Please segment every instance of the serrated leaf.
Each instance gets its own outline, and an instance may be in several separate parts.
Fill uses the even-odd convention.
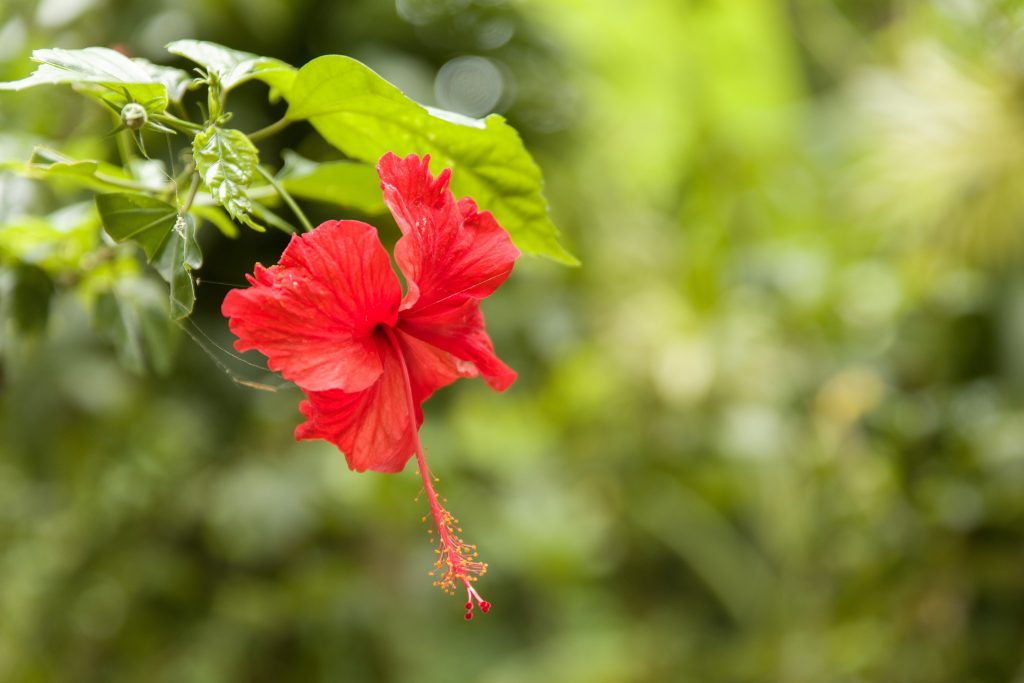
[[[251,79],[260,80],[283,93],[288,91],[297,72],[295,68],[281,60],[232,49],[212,42],[193,40],[178,40],[167,45],[166,49],[172,53],[186,58],[200,65],[219,81],[222,89],[226,91]]]
[[[479,121],[447,112],[430,111],[406,97],[399,89],[359,62],[345,56],[329,55],[312,60],[300,69],[286,97],[289,103],[287,119],[309,121],[327,141],[349,156],[374,164],[388,150],[400,154],[430,154],[432,169],[453,168],[453,192],[470,196],[483,208],[492,212],[521,249],[571,265],[579,262],[558,243],[558,232],[548,215],[547,202],[542,194],[542,174],[524,147],[518,133],[498,114]]]
[[[257,174],[258,151],[245,134],[238,130],[211,126],[193,139],[193,154],[196,166],[213,199],[235,219],[243,222],[257,230],[263,230],[248,216],[252,211],[252,202],[248,196],[247,191]]]
[[[99,47],[81,49],[69,50],[57,48],[35,50],[32,55],[33,60],[40,63],[35,72],[23,79],[11,82],[0,82],[0,90],[19,90],[45,84],[70,84],[82,87],[91,94],[110,99],[117,104],[133,101],[145,104],[148,111],[164,111],[168,100],[168,91],[165,81],[169,76],[162,69],[142,60],[133,60],[111,49]]]
[[[371,165],[360,162],[346,161],[315,162],[289,150],[283,150],[285,164],[277,179],[292,196],[353,208],[371,214],[384,212],[385,208],[376,169]]]

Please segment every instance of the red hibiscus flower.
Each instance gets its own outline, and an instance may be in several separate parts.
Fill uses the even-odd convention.
[[[395,260],[406,281],[405,295],[374,227],[358,221],[327,221],[308,234],[293,237],[277,265],[267,268],[257,264],[248,289],[231,290],[222,304],[239,351],[256,349],[268,357],[268,366],[299,386],[308,398],[299,405],[308,420],[296,428],[296,439],[325,439],[340,447],[351,469],[398,473],[415,454],[439,535],[438,585],[450,592],[458,582],[468,589],[467,618],[471,617],[474,599],[485,612],[489,607],[469,584],[487,568],[475,559],[475,549],[455,536],[456,520],[438,503],[417,433],[423,419],[421,404],[438,389],[461,377],[482,376],[493,389],[503,391],[517,375],[495,355],[479,305],[507,278],[519,253],[504,230],[487,211],[480,212],[471,198],[455,200],[449,189],[449,168],[435,179],[428,170],[429,157],[409,156],[402,159],[389,152],[377,163],[385,200],[403,234],[395,246]]]

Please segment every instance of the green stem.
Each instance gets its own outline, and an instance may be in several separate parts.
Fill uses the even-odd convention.
[[[116,134],[116,139],[119,156],[123,166],[128,171],[129,165],[134,156],[131,149],[130,134],[126,128]]]
[[[271,174],[261,167],[257,165],[257,169],[260,174],[278,193],[286,204],[300,221],[304,230],[308,232],[312,231],[313,227],[305,215],[291,196],[275,178]]]
[[[151,119],[176,129],[180,132],[190,133],[204,130],[204,126],[177,117],[166,112],[162,114],[154,114],[150,115]]]
[[[277,121],[247,135],[251,141],[258,141],[271,136],[283,130],[293,123],[293,120],[283,117]]]
[[[196,196],[200,182],[200,175],[197,173],[193,173],[190,187],[184,203],[180,211],[181,214],[185,214],[191,207]]]

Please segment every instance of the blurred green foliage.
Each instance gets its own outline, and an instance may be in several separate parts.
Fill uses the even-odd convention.
[[[1015,1],[651,0],[626,5],[608,0],[199,1],[13,0],[0,7],[0,79],[21,78],[31,48],[118,44],[154,60],[170,39],[198,37],[298,64],[332,51],[360,58],[422,102],[467,112],[487,101],[520,130],[545,172],[554,217],[583,268],[526,259],[486,309],[496,347],[521,376],[509,393],[495,396],[479,381],[456,384],[428,403],[423,437],[443,492],[492,569],[478,587],[496,608],[467,625],[458,603],[429,586],[431,555],[414,473],[355,475],[327,443],[294,443],[298,390],[253,391],[230,379],[267,380],[220,349],[231,343],[217,312],[222,294],[258,261],[275,262],[285,236],[271,233],[230,241],[211,230],[200,235],[206,257],[193,324],[168,348],[143,344],[162,291],[133,259],[92,265],[90,278],[115,269],[136,303],[100,312],[119,316],[136,348],[94,334],[75,279],[96,231],[72,205],[79,194],[0,174],[0,230],[4,231],[2,298],[0,426],[0,681],[402,681],[431,682],[835,681],[976,682],[1024,680],[1024,316],[1020,179],[1024,177],[1024,3]],[[56,88],[0,97],[0,158],[25,160],[36,142],[85,158],[112,158],[108,114]],[[483,57],[500,76],[500,93],[443,79],[468,56]],[[242,85],[252,99],[233,125],[251,131],[284,111]],[[326,147],[307,126],[286,133],[305,157],[326,159]],[[43,245],[16,239],[26,221],[47,221],[55,238]],[[41,296],[50,302],[47,319],[20,313]],[[310,201],[315,218],[339,217]]]

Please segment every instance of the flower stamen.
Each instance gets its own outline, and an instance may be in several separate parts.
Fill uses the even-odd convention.
[[[438,532],[435,540],[433,528],[427,532],[437,543],[435,564],[429,575],[435,577],[434,585],[453,596],[460,582],[467,590],[467,620],[472,618],[473,601],[480,605],[481,611],[485,613],[490,610],[490,603],[483,599],[471,584],[486,573],[488,565],[477,559],[478,553],[475,545],[467,543],[458,535],[462,530],[457,519],[441,504],[433,487],[429,482],[429,476],[425,476],[424,481],[428,482],[426,490],[431,504],[431,512]],[[421,476],[423,471],[424,463],[421,467]]]
[[[471,584],[486,573],[488,565],[477,559],[478,553],[475,545],[467,543],[458,535],[462,530],[457,519],[442,505],[432,482],[432,476],[427,466],[415,419],[415,410],[408,370],[398,342],[392,330],[386,328],[385,332],[400,361],[405,377],[405,386],[417,464],[437,532],[434,567],[429,574],[435,578],[434,585],[453,596],[459,582],[467,589],[466,620],[472,620],[474,601],[479,605],[481,612],[488,613],[492,604],[483,599]],[[427,531],[433,537],[434,528]]]

